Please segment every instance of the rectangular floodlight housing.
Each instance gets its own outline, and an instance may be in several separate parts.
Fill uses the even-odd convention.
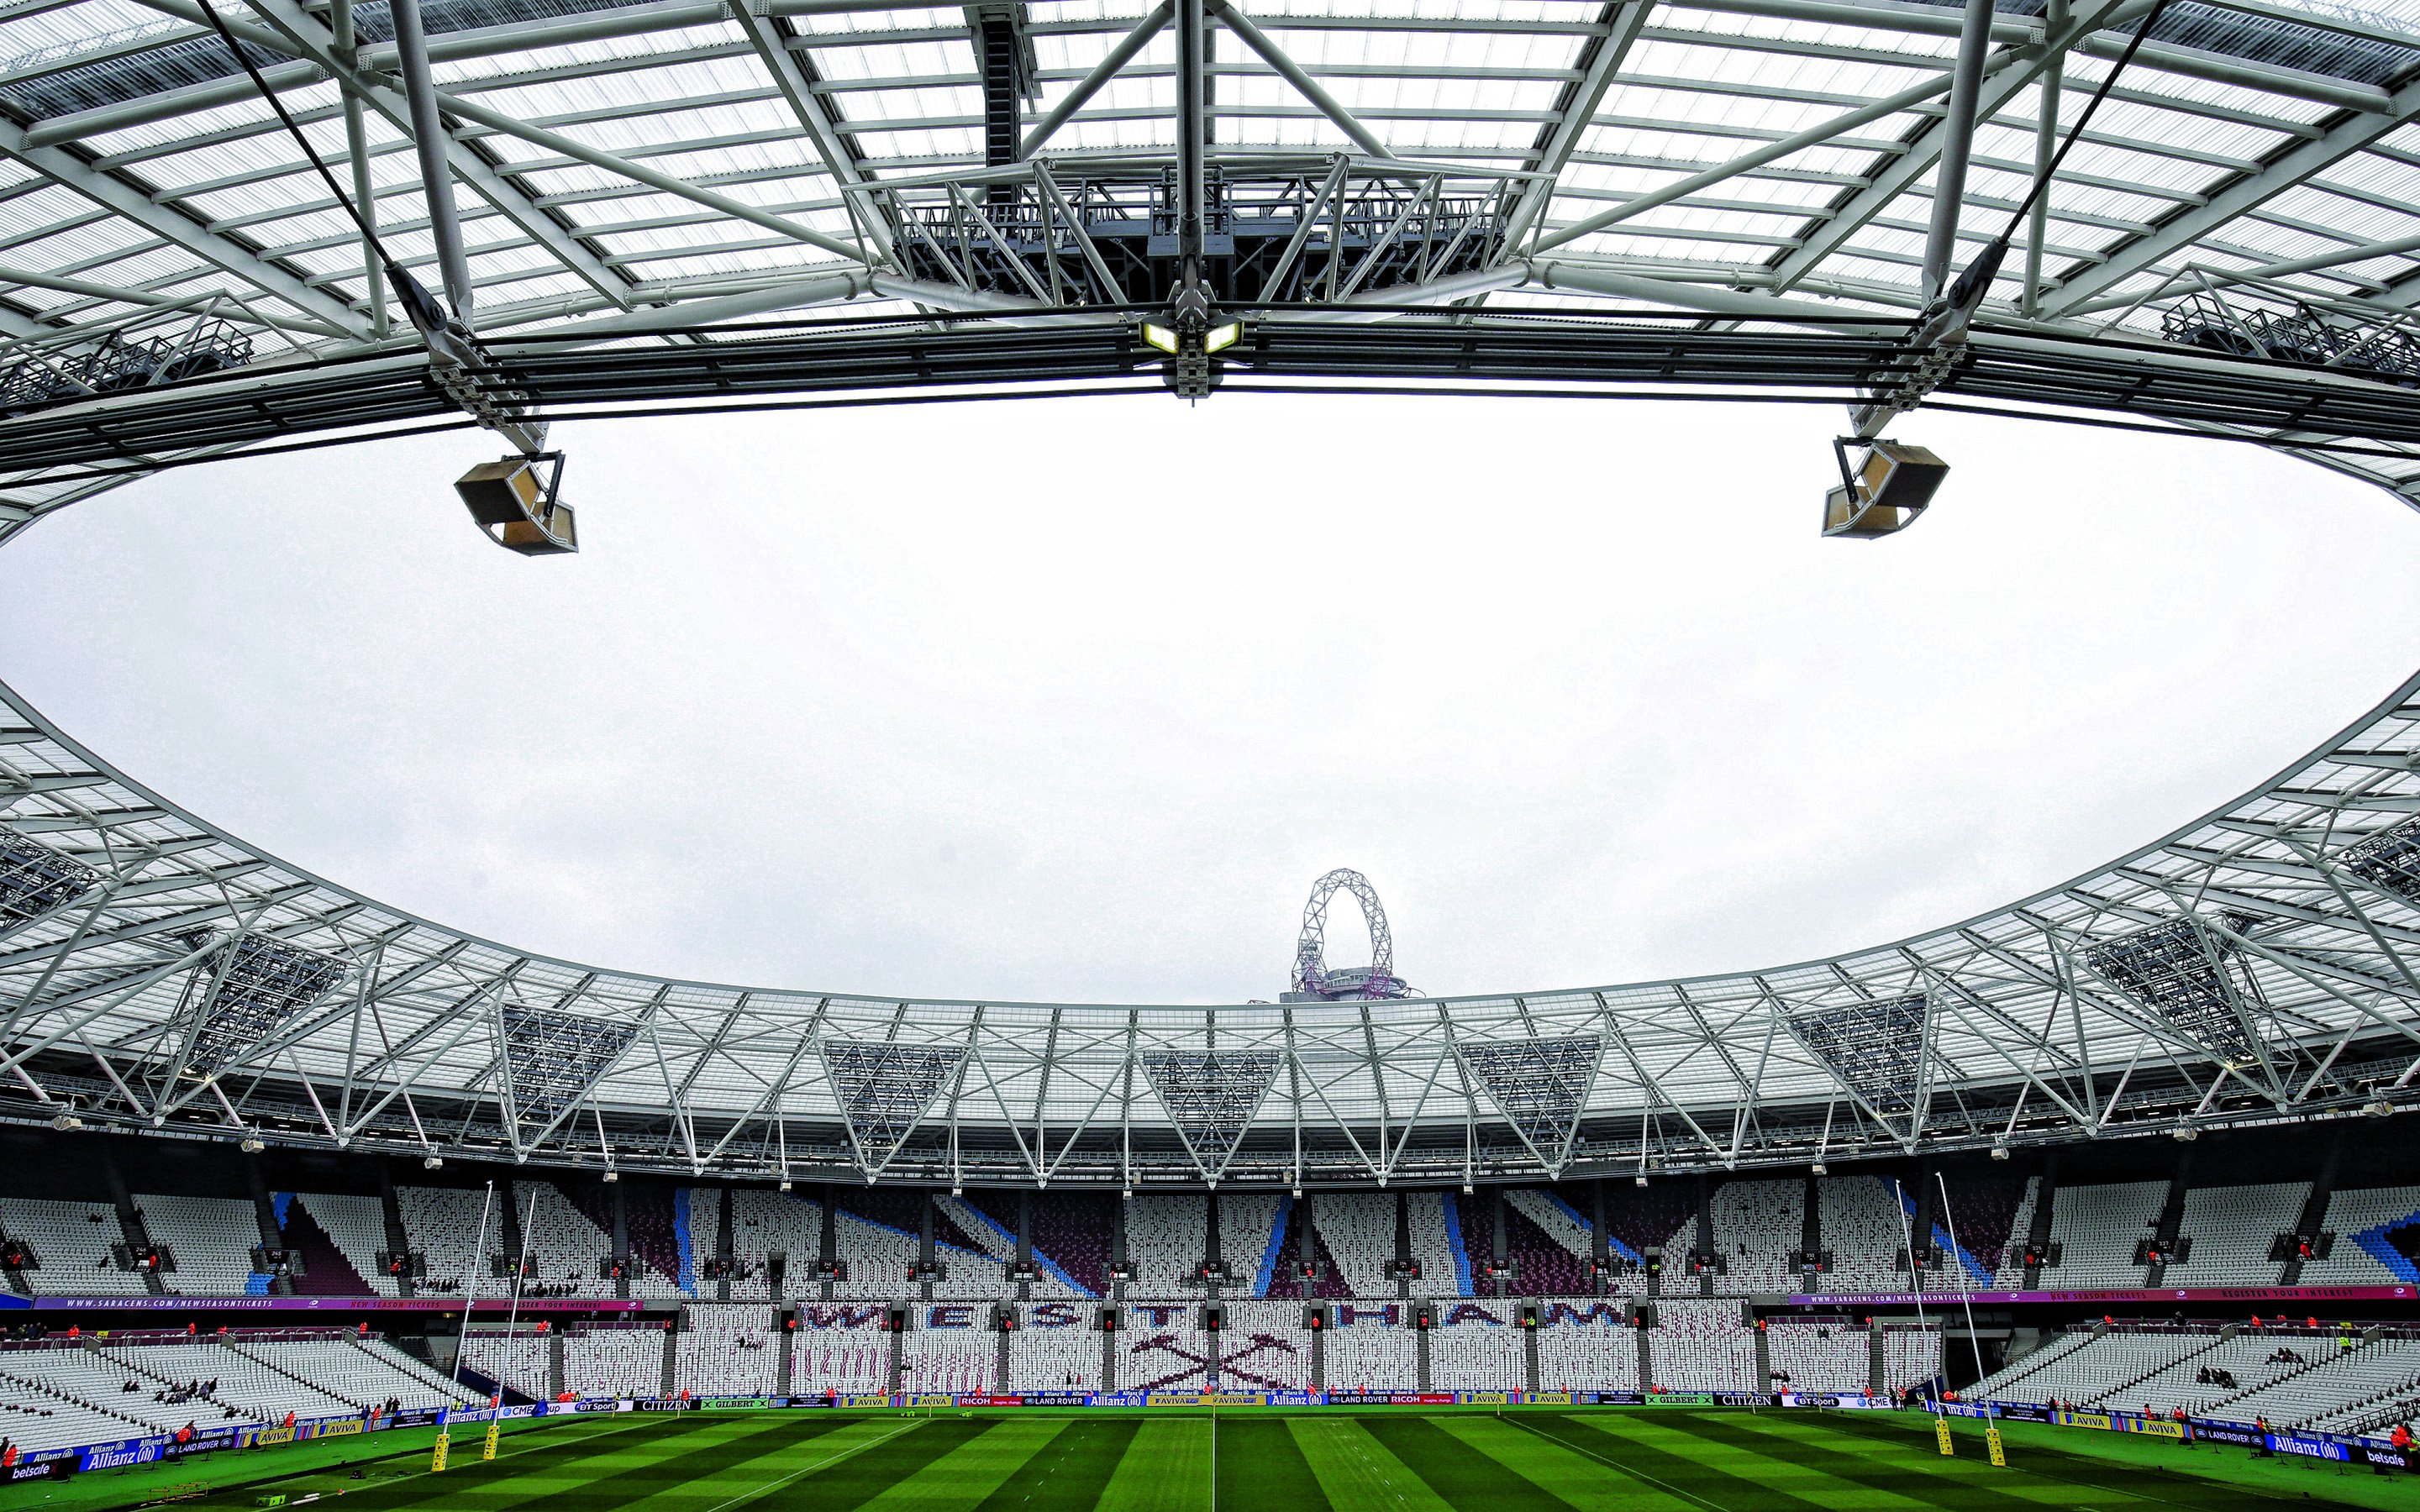
[[[1861,465],[1847,474],[1848,481],[1826,493],[1823,536],[1871,540],[1904,530],[1927,506],[1950,470],[1939,457],[1921,446],[1879,440],[1872,441]]]
[[[556,453],[540,455],[515,455],[473,467],[456,482],[457,491],[476,524],[498,544],[523,555],[566,554],[578,550],[574,512],[559,499],[562,455]],[[553,463],[551,474],[541,476],[540,463]]]

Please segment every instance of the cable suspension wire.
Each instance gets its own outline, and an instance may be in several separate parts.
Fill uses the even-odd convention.
[[[2003,231],[1965,268],[1945,294],[1947,304],[1952,310],[1975,308],[1993,281],[2016,235],[2125,69],[2149,36],[2172,0],[2156,0],[2049,161],[2038,170],[2025,196],[2015,208]]]
[[[210,0],[196,0],[229,52],[287,130],[338,205],[355,224],[400,296],[415,327],[425,332],[444,326],[444,315],[433,297],[390,254],[377,231],[339,184]]]

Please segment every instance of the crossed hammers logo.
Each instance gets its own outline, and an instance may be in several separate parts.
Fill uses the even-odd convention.
[[[1138,1389],[1147,1392],[1156,1391],[1200,1375],[1205,1377],[1212,1369],[1279,1391],[1293,1389],[1289,1383],[1244,1367],[1240,1362],[1274,1351],[1295,1356],[1300,1352],[1293,1342],[1264,1334],[1254,1333],[1248,1347],[1223,1358],[1195,1352],[1178,1344],[1174,1333],[1159,1333],[1136,1344],[1130,1352],[1135,1358],[1155,1351],[1189,1363],[1170,1375],[1142,1383]]]

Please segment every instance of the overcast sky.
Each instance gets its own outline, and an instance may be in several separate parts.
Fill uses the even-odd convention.
[[[2059,882],[2169,831],[2269,776],[2383,697],[2420,663],[2420,518],[2381,492],[2245,447],[1921,414],[1895,427],[1955,465],[1934,511],[1897,540],[1827,543],[1816,533],[1838,409],[1422,398],[1324,400],[1230,394],[1191,409],[1159,395],[566,427],[582,554],[524,561],[479,539],[448,485],[500,446],[469,435],[191,469],[129,486],[38,526],[0,556],[0,679],[141,782],[286,859],[413,912],[525,949],[617,967],[753,985],[1005,1000],[1235,1001],[1282,989],[1305,893],[1331,867],[1365,871],[1388,906],[1401,975],[1435,993],[1575,986],[1784,964],[1942,925]],[[1329,962],[1368,959],[1348,905]]]

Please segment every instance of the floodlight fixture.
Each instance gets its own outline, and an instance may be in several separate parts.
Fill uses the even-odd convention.
[[[431,1154],[425,1157],[422,1163],[424,1169],[433,1170],[442,1168],[444,1163],[442,1157]]]
[[[617,1183],[619,1179],[617,1171],[610,1168],[602,1173],[601,1180],[607,1183]]]
[[[1145,320],[1140,326],[1140,335],[1145,344],[1166,354],[1176,355],[1180,347],[1179,334],[1174,328]]]
[[[559,498],[565,454],[557,452],[506,457],[474,467],[456,482],[457,491],[478,528],[498,545],[525,556],[566,554],[578,551],[574,512]],[[552,466],[541,474],[542,463]]]
[[[1820,1160],[1811,1164],[1811,1174],[1817,1177],[1822,1177],[1827,1174],[1827,1165]]]
[[[1949,471],[1947,465],[1926,448],[1878,439],[1837,438],[1834,444],[1841,476],[1840,486],[1826,492],[1822,534],[1826,537],[1874,539],[1906,529],[1927,507]],[[1851,447],[1863,448],[1864,455],[1853,465],[1849,454]]]
[[[1243,322],[1237,321],[1225,323],[1210,328],[1204,338],[1203,348],[1205,352],[1215,354],[1233,346],[1240,340],[1244,331]]]
[[[239,1142],[239,1148],[241,1152],[248,1154],[257,1154],[265,1149],[265,1143],[256,1136],[247,1135]]]

